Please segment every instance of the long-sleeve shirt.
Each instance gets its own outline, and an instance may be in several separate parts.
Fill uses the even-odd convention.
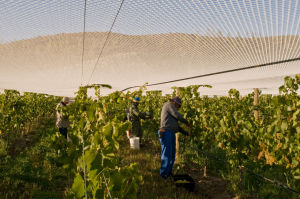
[[[131,134],[135,136],[141,137],[142,135],[142,130],[141,126],[140,119],[145,119],[145,113],[140,112],[137,104],[133,103],[130,107],[129,110],[130,118],[129,118],[132,124]]]
[[[131,105],[129,109],[130,117],[131,122],[132,121],[138,121],[141,119],[139,118],[144,119],[145,119],[145,113],[140,112],[138,108],[138,105],[134,103],[132,104]]]
[[[175,133],[180,131],[179,124],[178,126],[178,121],[180,121],[186,124],[189,122],[185,119],[183,117],[177,110],[174,104],[170,102],[165,102],[162,108],[161,117],[161,125],[160,123],[161,128],[164,128],[171,131]]]

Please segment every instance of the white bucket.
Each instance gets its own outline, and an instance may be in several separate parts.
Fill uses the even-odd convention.
[[[139,149],[140,147],[140,138],[138,137],[131,137],[130,139],[129,137],[130,143],[130,148],[135,149]]]

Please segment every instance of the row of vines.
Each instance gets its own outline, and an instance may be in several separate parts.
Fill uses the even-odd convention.
[[[115,92],[107,96],[100,96],[100,88],[108,85],[94,85],[89,87],[81,87],[76,94],[75,101],[66,107],[64,111],[69,116],[70,124],[69,133],[70,143],[60,135],[55,127],[55,108],[60,98],[47,95],[28,93],[21,95],[17,91],[5,90],[0,96],[0,155],[1,159],[0,192],[5,198],[35,198],[47,194],[52,198],[55,190],[62,190],[54,197],[73,198],[137,198],[138,188],[143,179],[138,170],[137,164],[122,165],[120,155],[120,140],[127,130],[131,128],[131,123],[124,120],[126,110],[135,96],[141,96],[140,110],[150,112],[152,116],[151,120],[142,121],[145,138],[157,140],[157,131],[159,129],[161,106],[176,94],[164,95],[159,91],[148,91],[144,93],[144,88],[131,93]],[[254,173],[268,177],[296,190],[300,190],[300,98],[297,92],[300,84],[300,74],[294,78],[286,77],[284,85],[279,88],[281,95],[259,95],[259,106],[253,106],[254,97],[253,93],[243,96],[235,89],[231,89],[228,96],[216,97],[200,96],[201,86],[190,86],[180,89],[179,95],[183,102],[180,112],[192,123],[191,135],[187,137],[180,136],[180,140],[186,146],[182,152],[185,156],[184,163],[195,163],[217,172],[230,182],[232,190],[239,194],[257,193],[261,197],[298,198],[299,194],[271,185],[267,185],[250,174]],[[11,154],[10,149],[14,144],[15,140],[25,136],[34,130],[38,138],[36,142],[25,146],[19,154]],[[95,90],[95,97],[88,97],[87,92],[91,88]],[[257,121],[253,115],[253,110],[258,110],[260,116]],[[219,160],[224,162],[213,161],[211,157]]]
[[[119,143],[122,134],[131,128],[131,122],[123,122],[124,116],[113,111],[127,106],[124,102],[117,108],[115,100],[129,101],[117,94],[100,98],[99,87],[95,86],[97,100],[87,96],[87,87],[80,88],[74,102],[62,110],[68,115],[71,124],[68,135],[72,141],[70,142],[58,133],[55,127],[55,109],[61,98],[42,94],[26,93],[22,95],[17,91],[11,90],[6,90],[0,96],[0,120],[1,124],[0,133],[1,148],[0,153],[1,160],[0,169],[0,192],[1,198],[137,198],[138,184],[142,182],[142,178],[137,169],[137,164],[121,165],[121,160],[119,155]]]
[[[200,98],[196,91],[198,86],[183,88],[182,96],[184,103],[182,110],[186,117],[193,121],[192,137],[189,141],[191,146],[205,153],[206,156],[213,153],[219,157],[223,157],[227,164],[228,168],[227,177],[233,186],[234,191],[243,193],[249,191],[253,193],[261,192],[265,194],[264,197],[294,198],[299,197],[300,181],[300,97],[297,93],[300,83],[300,77],[299,75],[294,79],[289,77],[285,78],[285,84],[279,88],[280,95],[275,96],[267,95],[261,95],[259,99],[259,106],[253,106],[254,97],[253,93],[243,97],[242,98],[237,90],[231,89],[228,97],[210,98],[206,97]],[[254,177],[253,173],[261,175],[280,182],[298,191],[298,194],[290,191],[286,191],[279,186],[275,187],[272,191],[268,191],[264,185]],[[258,121],[254,117],[253,110],[258,110],[260,114]]]
[[[238,90],[231,89],[228,96],[216,97],[199,96],[199,85],[180,88],[179,95],[183,102],[180,112],[192,123],[191,136],[187,138],[182,135],[180,139],[185,147],[181,153],[185,153],[185,163],[189,162],[195,162],[216,171],[226,179],[230,181],[232,190],[237,193],[242,195],[246,195],[250,193],[257,193],[258,197],[299,198],[300,188],[300,96],[298,95],[300,82],[300,74],[294,78],[286,77],[284,85],[279,88],[280,95],[259,95],[259,105],[253,106],[254,97],[254,93],[251,93],[246,96],[241,96]],[[143,110],[154,112],[154,121],[145,121],[144,127],[151,126],[152,129],[157,129],[159,120],[159,115],[162,101],[166,101],[160,92],[148,92],[143,101],[145,102]],[[259,110],[259,118],[257,121],[254,116],[254,110]],[[273,183],[267,182],[262,177],[270,178]],[[209,159],[213,159],[212,160],[209,166]],[[173,97],[177,93],[174,90]]]

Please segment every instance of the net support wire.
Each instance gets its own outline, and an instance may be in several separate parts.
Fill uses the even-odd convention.
[[[92,70],[92,72],[89,78],[88,83],[89,84],[95,71],[96,67],[99,62],[101,56],[102,56],[104,49],[108,43],[110,35],[111,35],[113,27],[114,27],[115,23],[116,22],[120,12],[125,0],[122,0],[119,8],[116,14],[112,24],[110,28],[104,43],[102,47],[96,62]]]
[[[84,56],[85,46],[85,42],[86,26],[86,14],[87,0],[85,0],[84,3],[84,10],[83,25],[83,30],[82,45],[82,50],[81,65],[81,87],[83,83],[83,79],[84,73],[83,74],[84,63]]]
[[[162,82],[150,84],[144,85],[147,86],[153,86],[160,85],[177,82],[182,81],[199,78],[210,76],[211,76],[228,73],[233,72],[241,71],[246,70],[257,68],[274,65],[291,62],[298,61],[300,60],[300,56],[296,58],[290,59],[273,62],[262,64],[245,67],[241,68],[228,70],[211,73],[206,74],[202,75],[195,76],[184,78],[173,80]],[[120,91],[122,92],[127,90],[129,89],[142,87],[140,86],[131,86]]]

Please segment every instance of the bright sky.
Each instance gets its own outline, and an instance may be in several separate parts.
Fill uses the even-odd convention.
[[[197,33],[202,35],[212,31],[216,32],[220,31],[224,35],[236,36],[238,31],[243,36],[251,36],[252,31],[256,35],[266,36],[300,34],[299,22],[300,14],[300,5],[299,0],[208,0],[125,0],[119,16],[115,25],[113,32],[128,34],[146,34],[176,32],[185,33]],[[82,32],[83,28],[83,16],[84,0],[0,0],[0,20],[1,24],[0,33],[0,41],[5,42],[35,37],[38,36],[65,33]],[[87,12],[86,31],[108,31],[122,0],[87,0]]]

